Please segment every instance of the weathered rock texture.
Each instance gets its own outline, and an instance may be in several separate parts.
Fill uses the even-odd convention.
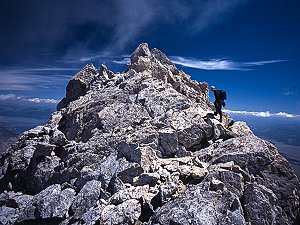
[[[288,162],[279,154],[274,145],[255,136],[244,122],[234,122],[224,113],[222,124],[213,115],[212,105],[209,103],[207,83],[199,83],[190,79],[188,75],[181,71],[158,49],[149,50],[148,44],[141,44],[131,56],[131,63],[125,73],[115,74],[102,65],[99,71],[92,65],[88,65],[71,79],[67,87],[66,97],[59,103],[57,112],[53,113],[47,124],[25,132],[17,142],[0,160],[0,224],[102,224],[150,224],[154,225],[221,224],[294,224],[299,214],[299,182]]]

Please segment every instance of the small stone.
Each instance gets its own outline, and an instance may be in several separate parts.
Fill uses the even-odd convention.
[[[232,169],[234,165],[234,162],[233,161],[229,161],[231,162],[221,163],[217,164],[218,167],[221,168],[229,170],[233,170]]]
[[[204,168],[200,168],[195,166],[193,166],[192,165],[190,174],[194,179],[201,180],[208,174],[208,170]]]
[[[210,187],[212,191],[223,191],[225,187],[225,184],[219,180],[215,179],[212,179],[211,184],[210,182]]]
[[[151,186],[155,186],[157,181],[161,178],[160,177],[158,173],[144,173],[142,174],[134,181],[134,185],[137,186],[141,186],[149,184]]]
[[[184,177],[188,177],[191,173],[191,166],[184,165],[180,165],[182,166],[179,166],[180,175]]]

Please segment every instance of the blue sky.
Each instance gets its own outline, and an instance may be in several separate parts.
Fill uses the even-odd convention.
[[[92,62],[97,68],[102,62],[115,71],[124,70],[127,58],[141,42],[147,42],[151,48],[159,48],[181,69],[199,81],[205,81],[219,89],[225,89],[228,95],[227,108],[231,110],[248,111],[269,111],[271,116],[281,112],[300,115],[300,2],[296,0],[195,0],[185,1],[133,0],[129,1],[121,0],[99,1],[93,0],[83,1],[79,0],[43,1],[28,0],[24,1],[0,1],[0,101],[4,101],[7,106],[13,101],[27,102],[39,104],[54,104],[64,96],[66,84],[71,77],[87,63]]]

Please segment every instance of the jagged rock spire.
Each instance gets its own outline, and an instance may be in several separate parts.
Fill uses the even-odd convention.
[[[147,58],[151,57],[151,53],[150,51],[147,43],[141,43],[135,50],[131,56],[130,59],[131,59],[131,63],[132,65],[138,62],[139,58],[142,57],[149,57]]]

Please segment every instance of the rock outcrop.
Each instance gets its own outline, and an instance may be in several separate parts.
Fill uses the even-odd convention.
[[[224,114],[222,123],[214,117],[212,105],[209,101],[208,84],[191,80],[189,76],[179,69],[158,49],[149,49],[147,44],[141,44],[133,53],[127,71],[115,74],[102,65],[98,71],[93,65],[88,65],[71,79],[67,87],[66,97],[58,104],[57,111],[53,113],[47,124],[25,132],[16,143],[0,159],[0,224],[99,224],[103,225],[116,224],[183,225],[194,224],[294,224],[299,215],[299,182],[290,165],[278,152],[274,145],[255,136],[244,122],[233,122],[229,116]]]

